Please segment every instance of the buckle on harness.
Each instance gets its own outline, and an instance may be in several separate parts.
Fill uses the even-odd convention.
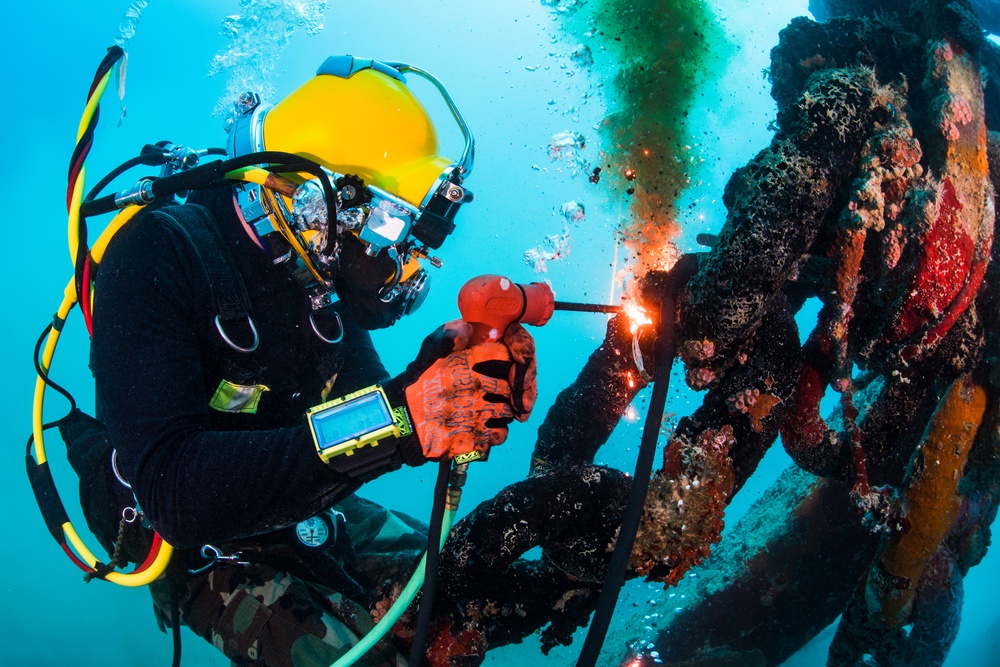
[[[250,565],[249,561],[242,560],[242,554],[239,552],[229,555],[224,554],[220,549],[210,544],[206,544],[201,547],[200,552],[201,557],[207,559],[208,563],[201,567],[188,569],[189,574],[199,574],[210,569],[220,562],[226,562],[239,565]]]

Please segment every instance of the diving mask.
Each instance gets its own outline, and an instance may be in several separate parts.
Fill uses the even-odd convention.
[[[391,276],[384,278],[376,294],[383,303],[392,304],[398,312],[393,320],[414,311],[422,304],[429,286],[429,276],[418,260],[426,257],[433,266],[440,266],[440,260],[428,256],[427,248],[414,238],[414,229],[425,213],[408,202],[375,186],[367,186],[358,175],[345,175],[324,170],[329,181],[335,185],[337,203],[335,223],[331,226],[324,188],[317,177],[300,184],[291,198],[292,207],[282,214],[294,221],[294,230],[321,272],[331,275],[364,273],[379,270],[376,264],[352,261],[344,257],[343,248],[345,234],[350,234],[363,243],[364,253],[369,258],[383,257],[391,261]],[[465,189],[447,180],[435,195],[460,205],[467,196]]]

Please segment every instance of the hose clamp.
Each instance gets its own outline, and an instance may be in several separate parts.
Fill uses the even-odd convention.
[[[130,205],[146,205],[152,203],[155,198],[153,191],[153,179],[142,179],[132,186],[118,193],[115,197],[115,205],[117,209],[122,209]]]

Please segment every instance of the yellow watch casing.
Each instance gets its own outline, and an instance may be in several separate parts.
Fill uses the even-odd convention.
[[[381,440],[390,437],[398,438],[409,434],[413,431],[404,407],[393,408],[380,384],[363,389],[313,407],[306,411],[306,416],[318,455],[325,462],[338,455],[352,456],[357,448],[367,446],[377,446]]]

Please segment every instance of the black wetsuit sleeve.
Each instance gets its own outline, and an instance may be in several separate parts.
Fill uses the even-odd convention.
[[[343,320],[344,334],[343,343],[345,349],[336,385],[337,395],[344,395],[377,383],[385,383],[389,377],[374,346],[370,333],[354,322],[346,312]]]
[[[128,224],[112,241],[98,275],[95,300],[92,357],[99,412],[118,451],[119,464],[156,531],[176,547],[187,547],[261,534],[311,516],[360,486],[360,480],[325,466],[317,456],[304,416],[284,427],[249,430],[221,430],[214,428],[204,377],[206,312],[199,306],[207,286],[202,266],[184,240],[147,217]],[[366,332],[351,331],[359,346],[352,364],[368,364],[365,372],[356,371],[352,383],[386,375]],[[388,463],[386,468],[399,467],[398,461]]]

